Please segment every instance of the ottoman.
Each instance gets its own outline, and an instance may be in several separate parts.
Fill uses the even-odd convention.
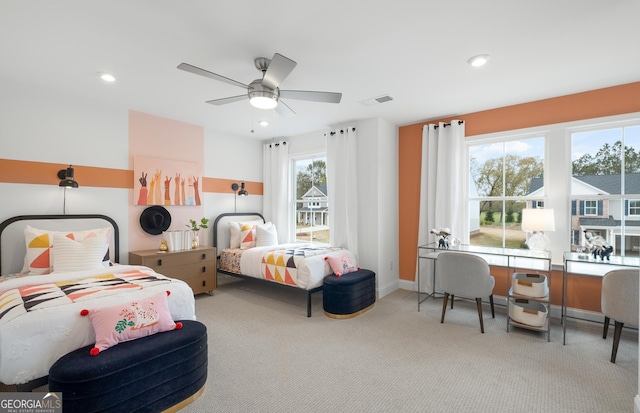
[[[175,406],[179,408],[195,400],[202,390],[207,378],[208,356],[206,326],[196,321],[184,320],[182,328],[156,334],[142,338],[117,344],[95,356],[89,355],[93,344],[71,352],[57,360],[49,371],[49,391],[62,393],[64,412],[159,412]]]
[[[351,318],[363,313],[372,308],[376,300],[375,287],[375,272],[365,269],[361,269],[357,271],[344,274],[338,278],[333,274],[325,277],[323,281],[323,306],[325,315],[334,318]]]

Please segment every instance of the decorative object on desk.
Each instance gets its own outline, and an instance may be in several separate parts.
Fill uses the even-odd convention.
[[[171,215],[163,206],[151,206],[144,209],[140,217],[140,225],[145,232],[152,235],[158,235],[167,230],[171,223]]]
[[[438,237],[438,248],[443,249],[449,249],[450,245],[449,238],[451,235],[451,230],[447,227],[443,228],[441,228],[437,230],[433,228],[430,232]]]
[[[591,231],[585,230],[584,232],[586,241],[589,249],[594,259],[600,258],[603,262],[605,258],[610,262],[610,256],[613,252],[613,247],[602,237],[598,235],[594,235]]]
[[[185,225],[193,232],[193,237],[191,241],[191,248],[196,250],[199,246],[199,229],[207,229],[208,225],[209,219],[202,217],[199,223],[192,219],[189,220],[190,224]]]
[[[526,245],[533,250],[547,250],[550,242],[544,232],[555,231],[555,225],[554,210],[551,208],[547,209],[541,208],[526,208],[522,210],[522,222],[521,229],[526,232],[531,232],[531,235],[527,237]]]
[[[167,252],[168,250],[168,245],[166,240],[164,239],[163,239],[160,244],[159,249],[160,252]]]
[[[576,250],[579,259],[589,259],[589,250],[587,247],[579,246]]]

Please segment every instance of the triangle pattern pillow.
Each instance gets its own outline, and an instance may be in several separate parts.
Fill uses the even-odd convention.
[[[111,235],[111,228],[108,227],[102,228],[78,231],[54,231],[38,229],[27,225],[24,230],[25,235],[26,251],[24,265],[22,272],[31,275],[43,275],[51,273],[53,269],[54,241],[54,235],[59,234],[63,235],[72,240],[79,241],[79,240],[94,239],[99,240],[107,246],[102,262],[108,266],[104,261],[108,261],[108,251]]]

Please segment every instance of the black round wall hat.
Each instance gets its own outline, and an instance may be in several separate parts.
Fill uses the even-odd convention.
[[[167,230],[171,223],[171,217],[169,212],[162,206],[149,206],[140,214],[140,224],[143,230],[149,234],[158,235]]]

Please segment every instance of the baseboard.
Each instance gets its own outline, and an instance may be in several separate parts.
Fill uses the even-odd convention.
[[[638,395],[637,394],[634,398],[634,413],[640,413],[640,396]]]

